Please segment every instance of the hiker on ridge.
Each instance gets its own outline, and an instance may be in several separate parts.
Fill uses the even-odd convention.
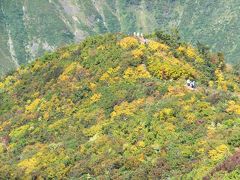
[[[189,79],[187,79],[187,85],[189,88],[191,84],[191,80]]]
[[[191,88],[195,89],[196,87],[195,81],[192,81],[191,84]]]

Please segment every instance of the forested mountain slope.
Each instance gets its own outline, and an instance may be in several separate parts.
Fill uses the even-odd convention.
[[[34,59],[47,50],[52,50],[65,44],[72,42],[79,42],[89,35],[110,32],[118,32],[133,33],[134,31],[145,32],[151,32],[156,29],[170,29],[175,27],[179,29],[182,35],[185,40],[195,42],[198,40],[203,43],[210,45],[215,51],[223,51],[226,55],[228,62],[239,62],[240,53],[239,48],[240,37],[238,32],[240,25],[239,21],[240,15],[239,9],[240,3],[238,0],[221,0],[217,1],[201,0],[183,0],[179,1],[171,0],[154,0],[152,1],[142,0],[47,0],[0,0],[0,71],[5,72],[12,68],[17,67],[18,65]]]
[[[165,179],[169,177],[186,179],[207,177],[211,175],[215,178],[240,178],[240,171],[236,158],[230,158],[224,167],[222,163],[237,152],[240,142],[240,126],[239,73],[225,64],[222,55],[210,53],[207,49],[202,46],[195,49],[189,44],[179,42],[178,38],[158,32],[147,37],[147,45],[137,38],[120,34],[111,34],[88,38],[79,44],[62,48],[53,53],[47,54],[28,65],[20,68],[0,81],[0,177],[4,179],[55,179],[84,179],[88,178],[113,179]],[[185,85],[188,78],[195,80],[198,88],[192,89]]]

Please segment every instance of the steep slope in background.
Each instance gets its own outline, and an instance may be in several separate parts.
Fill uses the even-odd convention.
[[[135,31],[145,32],[152,32],[155,28],[169,29],[174,27],[178,27],[185,40],[195,42],[198,40],[205,44],[212,46],[214,50],[223,51],[226,55],[228,62],[238,62],[240,37],[238,34],[240,13],[238,8],[240,4],[239,0],[233,0],[229,1],[223,0],[218,1],[198,0],[187,0],[177,1],[157,0],[153,1],[139,0],[86,0],[82,1],[72,0],[10,0],[1,0],[0,5],[1,9],[0,14],[1,24],[0,35],[1,33],[0,46],[1,63],[1,70],[4,66],[6,70],[10,67],[15,67],[15,60],[19,64],[21,64],[42,55],[44,51],[54,49],[70,42],[80,41],[89,35],[97,33],[112,32],[120,32],[131,33]]]
[[[6,73],[7,72],[12,68],[14,67],[15,68],[18,66],[16,62],[14,60],[14,55],[13,50],[11,55],[10,50],[10,45],[12,49],[12,43],[10,33],[7,29],[5,20],[2,8],[2,2],[0,2],[0,30],[0,40],[1,44],[0,53],[0,75],[2,75],[2,73]]]
[[[221,54],[211,54],[203,46],[197,50],[186,44],[178,42],[176,37],[169,36],[158,32],[154,35],[149,35],[148,44],[142,44],[137,38],[113,34],[88,38],[80,44],[60,49],[56,52],[44,56],[25,67],[21,67],[17,71],[0,81],[0,177],[7,179],[42,179],[77,179],[82,178],[119,179],[140,179],[144,177],[154,179],[176,177],[184,179],[201,178],[211,172],[216,177],[220,179],[230,177],[240,177],[239,168],[233,167],[229,162],[231,170],[227,172],[212,171],[214,167],[232,154],[239,145],[240,128],[239,79],[232,68],[225,65]],[[185,78],[191,78],[197,81],[197,89],[191,89],[185,86]]]

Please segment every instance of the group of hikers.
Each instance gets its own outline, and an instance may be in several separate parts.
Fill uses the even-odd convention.
[[[133,36],[139,38],[142,43],[147,44],[147,38],[146,40],[143,34],[144,33],[135,32],[134,31]],[[186,84],[186,86],[192,89],[196,89],[196,82],[193,80],[187,79]]]
[[[187,81],[187,86],[193,89],[197,88],[196,87],[196,83],[193,79],[193,81],[189,79]]]
[[[147,38],[146,40],[143,34],[144,33],[135,32],[134,31],[133,36],[139,38],[142,43],[147,44]],[[192,89],[196,89],[196,82],[193,80],[187,79],[186,83],[187,87],[191,88]]]
[[[144,37],[143,33],[135,32],[132,34],[136,37],[140,37],[144,38]]]
[[[133,36],[138,38],[141,42],[141,43],[146,44],[148,43],[146,38],[144,37],[143,33],[135,32],[134,31]]]

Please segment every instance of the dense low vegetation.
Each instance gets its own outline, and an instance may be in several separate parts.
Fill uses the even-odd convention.
[[[213,54],[204,46],[200,44],[195,48],[188,44],[184,43],[176,36],[170,36],[160,32],[148,36],[148,44],[143,44],[137,38],[120,34],[109,34],[102,36],[90,37],[78,45],[74,45],[60,49],[53,53],[46,55],[27,66],[20,68],[0,81],[0,135],[1,139],[0,148],[0,177],[6,178],[37,179],[66,179],[93,178],[104,179],[139,179],[150,178],[155,179],[172,177],[174,179],[200,179],[210,174],[214,178],[223,178],[227,179],[240,177],[240,168],[234,167],[230,172],[214,170],[216,166],[236,152],[240,142],[240,131],[239,71],[224,63],[224,58],[221,53]],[[197,83],[197,87],[194,91],[184,85],[187,78],[194,79]]]

